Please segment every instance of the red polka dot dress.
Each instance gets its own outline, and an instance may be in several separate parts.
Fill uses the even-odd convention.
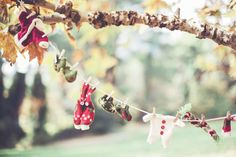
[[[82,89],[81,95],[79,100],[77,102],[76,108],[74,114],[74,126],[76,129],[87,130],[89,129],[91,124],[94,120],[95,112],[95,108],[92,102],[91,96],[93,92],[94,92],[96,88],[92,88],[89,84],[85,83],[84,82]]]

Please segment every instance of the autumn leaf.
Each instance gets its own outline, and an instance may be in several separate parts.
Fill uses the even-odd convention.
[[[25,48],[23,49],[21,53],[23,53],[28,52],[30,59],[30,61],[34,59],[35,58],[39,59],[38,60],[38,63],[41,64],[43,60],[44,54],[45,49],[42,48],[35,43],[34,42],[30,44]]]
[[[2,49],[3,53],[1,57],[5,58],[8,62],[13,63],[17,62],[16,61],[17,56],[17,52],[18,48],[14,41],[14,39],[12,35],[8,33],[4,32],[0,32],[0,49]]]
[[[205,15],[204,16],[208,15],[211,16],[215,16],[219,17],[221,14],[220,10],[220,6],[214,6],[212,7],[205,7],[201,10],[201,14]]]
[[[7,5],[5,3],[1,2],[0,3],[0,22],[6,24],[9,20],[8,15],[9,17],[8,12]]]
[[[1,3],[8,4],[10,4],[14,1],[12,0],[1,0]]]
[[[222,4],[220,2],[216,2],[214,5],[210,6],[206,6],[206,5],[198,11],[198,14],[199,18],[203,19],[201,20],[206,20],[206,17],[211,16],[218,18],[219,18],[223,15],[222,14],[220,10],[222,8]]]

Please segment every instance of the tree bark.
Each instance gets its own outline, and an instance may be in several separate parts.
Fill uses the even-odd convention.
[[[72,2],[68,2],[65,4],[57,7],[53,4],[44,0],[22,0],[26,2],[24,3],[32,4],[32,3],[41,7],[49,9],[61,14],[63,14],[67,17],[60,20],[55,18],[55,22],[65,22],[65,19],[69,20],[68,19],[75,23],[76,26],[80,26],[83,22],[87,22],[97,29],[113,25],[116,26],[124,25],[125,26],[131,26],[137,24],[143,24],[152,27],[166,28],[172,31],[174,30],[178,30],[192,34],[196,35],[197,38],[202,39],[208,38],[212,40],[218,44],[230,47],[236,51],[236,34],[228,32],[225,30],[209,24],[203,24],[195,22],[185,19],[181,19],[179,15],[180,11],[176,12],[176,14],[172,16],[168,16],[161,14],[155,14],[144,13],[142,14],[135,11],[123,11],[105,12],[99,11],[93,12],[86,14],[81,13],[81,12],[74,9]],[[53,18],[50,20],[53,21]]]

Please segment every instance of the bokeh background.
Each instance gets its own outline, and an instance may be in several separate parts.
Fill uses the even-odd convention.
[[[73,129],[73,112],[81,90],[82,81],[90,76],[93,78],[92,83],[100,80],[99,88],[109,93],[115,91],[114,96],[122,100],[127,100],[130,104],[151,112],[152,107],[156,107],[158,113],[175,115],[179,107],[191,101],[193,111],[198,114],[205,113],[207,118],[225,116],[227,111],[236,112],[236,52],[229,48],[220,46],[209,40],[205,39],[201,40],[187,33],[176,31],[172,32],[166,29],[150,28],[140,25],[132,27],[109,27],[98,30],[87,24],[83,24],[79,31],[76,27],[68,33],[62,24],[57,24],[54,31],[49,38],[52,43],[44,58],[42,65],[38,66],[37,60],[28,62],[27,55],[18,57],[17,63],[12,66],[1,58],[0,66],[0,156],[5,157],[75,157],[84,156],[88,157],[109,156],[157,156],[161,157],[180,156],[234,157],[236,153],[236,125],[233,121],[232,137],[226,138],[221,137],[221,141],[217,144],[202,130],[188,124],[185,128],[177,129],[173,135],[171,143],[167,149],[163,149],[159,139],[152,145],[146,144],[149,128],[149,124],[142,123],[142,118],[144,114],[132,109],[133,121],[125,122],[118,117],[102,110],[98,101],[103,94],[97,91],[93,96],[93,101],[96,106],[96,118],[89,131],[81,131]],[[181,17],[190,20],[210,23],[230,31],[235,31],[234,25],[236,10],[227,6],[231,0],[131,0],[127,1],[111,0],[74,0],[74,7],[84,12],[101,10],[105,11],[122,10],[135,10],[140,12],[161,13],[173,15],[178,6],[181,10]],[[61,73],[55,72],[53,66],[54,58],[62,49],[66,50],[66,55],[71,64],[81,61],[78,67],[78,77],[76,81],[68,84]],[[220,135],[223,121],[209,123]]]

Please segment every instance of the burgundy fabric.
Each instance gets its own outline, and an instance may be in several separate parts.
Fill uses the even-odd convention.
[[[219,137],[216,131],[210,127],[208,123],[204,121],[199,122],[200,119],[196,116],[190,112],[188,112],[184,115],[183,119],[187,120],[191,120],[191,122],[190,123],[195,126],[198,127],[202,128],[202,129],[210,135],[215,141],[219,141]],[[196,120],[197,121],[192,121],[192,120]]]
[[[224,133],[231,132],[231,119],[226,118],[225,117],[224,122],[222,129]]]
[[[17,37],[19,41],[27,32],[30,25],[35,18],[37,18],[37,15],[34,15],[30,17],[27,20],[27,16],[31,13],[30,12],[26,12],[24,11],[19,15],[19,19],[21,28],[20,32],[18,32]],[[21,43],[24,47],[28,45],[33,42],[37,43],[38,44],[43,41],[46,42],[48,42],[48,38],[47,36],[43,37],[42,37],[44,34],[44,32],[40,31],[38,28],[34,27],[31,32],[26,39],[27,40],[25,40]]]
[[[132,119],[132,116],[129,114],[124,110],[122,112],[122,119],[129,121],[133,120]]]

